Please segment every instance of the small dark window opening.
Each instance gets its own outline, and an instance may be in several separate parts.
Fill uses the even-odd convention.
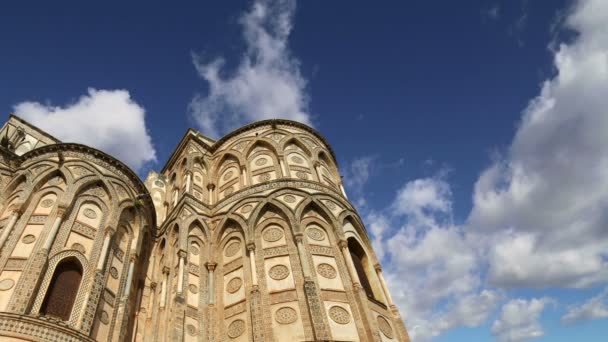
[[[41,313],[44,315],[54,316],[65,321],[69,320],[82,277],[82,269],[78,261],[71,259],[62,262],[57,266],[54,273],[41,308]]]
[[[375,298],[369,279],[365,271],[363,260],[366,256],[364,251],[360,245],[353,239],[348,239],[348,246],[353,263],[361,284],[361,285],[365,291],[367,296],[371,298]]]

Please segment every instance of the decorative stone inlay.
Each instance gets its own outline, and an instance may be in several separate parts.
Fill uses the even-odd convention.
[[[155,183],[156,186],[159,187],[164,187],[164,183],[161,181],[160,180],[156,180]]]
[[[269,269],[268,273],[270,277],[271,278],[275,280],[282,280],[288,277],[290,273],[288,267],[284,265],[275,265]]]
[[[231,257],[237,254],[240,249],[240,242],[232,242],[226,247],[225,252],[225,256],[227,257]]]
[[[337,274],[337,272],[335,268],[331,265],[326,263],[322,263],[317,266],[317,273],[323,277],[330,279],[332,279],[336,278]]]
[[[28,234],[22,238],[22,242],[25,244],[30,244],[34,242],[35,242],[36,238],[34,235],[30,234]]]
[[[200,176],[196,175],[195,177],[194,175],[194,181],[197,183],[201,183],[202,180]]]
[[[190,253],[194,255],[198,255],[199,254],[199,250],[195,245],[191,245],[190,248]]]
[[[393,330],[390,324],[387,319],[382,316],[377,316],[377,322],[379,329],[387,338],[392,339],[394,338],[394,335]]]
[[[264,158],[259,158],[261,159],[256,160],[255,165],[259,166],[263,166],[263,165],[267,164],[268,160]]]
[[[300,171],[299,171],[297,172],[296,173],[296,177],[300,178],[301,179],[308,179],[308,174],[304,172]]]
[[[265,230],[263,234],[263,239],[268,242],[275,242],[281,239],[284,235],[283,230],[279,228],[275,227],[271,227],[271,228]]]
[[[329,315],[331,319],[335,322],[339,324],[348,324],[351,320],[349,312],[347,310],[340,306],[332,306],[329,310]]]
[[[106,311],[102,311],[100,315],[100,321],[105,325],[107,325],[109,322],[109,316],[107,312]]]
[[[54,200],[52,199],[46,199],[42,201],[40,205],[41,205],[42,208],[49,208],[54,204]]]
[[[325,234],[322,230],[318,228],[313,227],[308,229],[307,230],[306,234],[307,232],[308,237],[312,239],[317,241],[321,241],[325,240]]]
[[[196,327],[192,324],[188,324],[186,328],[187,333],[191,336],[196,336],[197,332],[197,331]]]
[[[335,210],[337,208],[335,203],[331,201],[326,201],[325,203],[327,207],[331,210]]]
[[[241,287],[242,285],[242,279],[238,277],[236,277],[232,279],[227,283],[226,291],[229,293],[234,293],[238,291]]]
[[[229,171],[225,173],[223,177],[223,180],[226,181],[232,178],[234,174],[234,172],[233,171]]]
[[[296,197],[292,195],[287,195],[284,197],[284,201],[287,203],[294,203],[296,201]]]
[[[115,279],[119,278],[118,277],[118,270],[115,266],[111,267],[109,272],[111,276]]]
[[[15,284],[15,283],[13,279],[4,279],[0,281],[0,291],[6,291],[11,289]]]
[[[245,329],[245,322],[241,319],[239,319],[234,321],[228,326],[227,333],[228,336],[233,339],[240,336],[244,333]]]
[[[242,213],[248,213],[252,211],[253,207],[252,205],[248,204],[244,206],[243,206],[241,210]]]
[[[302,158],[298,156],[292,156],[291,159],[294,163],[301,164],[304,162]]]
[[[201,200],[201,196],[202,197],[200,193],[201,192],[195,191],[194,190],[194,194],[197,199]]]
[[[224,191],[224,195],[227,196],[231,195],[234,191],[234,187],[229,187]]]
[[[191,293],[196,294],[198,293],[198,287],[194,284],[190,284],[188,288]]]
[[[275,321],[281,324],[289,324],[295,322],[297,319],[297,311],[290,307],[283,307],[279,309],[278,309],[275,314]]]
[[[82,244],[78,243],[73,243],[70,248],[79,252],[83,254],[85,253],[85,248]]]
[[[265,174],[261,174],[258,179],[259,179],[260,182],[265,182],[270,180],[270,174],[268,173],[263,173]]]
[[[84,216],[90,219],[94,219],[97,218],[97,213],[93,210],[88,208],[84,210],[83,213]]]

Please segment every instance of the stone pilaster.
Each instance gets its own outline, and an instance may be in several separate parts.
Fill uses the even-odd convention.
[[[328,330],[326,326],[323,318],[325,314],[322,302],[319,295],[319,291],[314,281],[310,279],[306,279],[304,282],[304,287],[312,321],[313,328],[316,340],[318,341],[329,340],[330,338]]]
[[[253,334],[253,342],[261,342],[265,341],[265,330],[263,318],[262,307],[261,294],[257,285],[252,286],[250,294],[250,309]]]

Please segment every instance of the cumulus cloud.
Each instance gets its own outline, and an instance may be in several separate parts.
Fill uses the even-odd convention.
[[[64,142],[71,142],[84,144],[101,150],[119,159],[137,171],[147,162],[156,161],[156,153],[146,126],[144,109],[132,99],[128,91],[124,90],[98,90],[90,88],[87,94],[82,96],[75,102],[62,107],[28,101],[14,105],[14,113]]]
[[[544,297],[539,299],[534,298],[530,300],[520,299],[513,299],[503,305],[500,316],[493,324],[491,329],[492,333],[497,337],[499,341],[508,342],[517,342],[543,336],[544,332],[539,322],[540,316],[547,305],[553,303],[552,299]]]
[[[475,186],[473,209],[469,218],[469,225],[484,233],[493,233],[500,237],[489,250],[490,281],[498,286],[569,287],[587,287],[608,281],[608,263],[606,258],[608,247],[608,174],[608,112],[606,108],[606,95],[608,91],[608,15],[608,2],[600,0],[582,0],[577,2],[565,21],[566,28],[579,33],[572,42],[559,44],[554,51],[555,76],[543,82],[540,94],[529,103],[507,154],[483,172]]]
[[[570,324],[578,321],[587,320],[592,320],[608,318],[608,287],[599,294],[591,298],[585,302],[579,305],[575,305],[570,307],[565,315],[561,319],[562,323]]]
[[[372,212],[366,216],[367,225],[374,237],[373,242],[375,251],[384,261],[386,276],[393,298],[404,314],[411,337],[415,341],[427,341],[450,329],[460,326],[474,327],[482,324],[498,305],[503,295],[499,291],[484,289],[481,280],[479,255],[475,251],[474,244],[469,241],[462,227],[452,223],[452,194],[448,183],[440,177],[412,180],[399,189],[390,208],[380,212]]]
[[[308,97],[305,90],[306,82],[299,69],[299,61],[291,55],[288,45],[288,39],[292,28],[294,12],[296,7],[295,0],[259,0],[254,2],[250,10],[240,18],[246,49],[237,68],[232,72],[225,72],[223,57],[208,62],[195,54],[193,60],[199,75],[208,83],[209,89],[207,94],[194,97],[189,106],[190,113],[204,133],[214,137],[253,121],[272,118],[284,118],[312,124],[308,112]]]

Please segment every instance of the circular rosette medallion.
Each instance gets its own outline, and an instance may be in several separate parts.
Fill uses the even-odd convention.
[[[275,265],[269,269],[269,277],[275,280],[282,280],[288,277],[290,272],[289,271],[288,267],[284,265]]]
[[[289,324],[295,322],[297,319],[297,311],[290,307],[283,307],[279,309],[278,309],[275,314],[275,321],[281,324]]]

